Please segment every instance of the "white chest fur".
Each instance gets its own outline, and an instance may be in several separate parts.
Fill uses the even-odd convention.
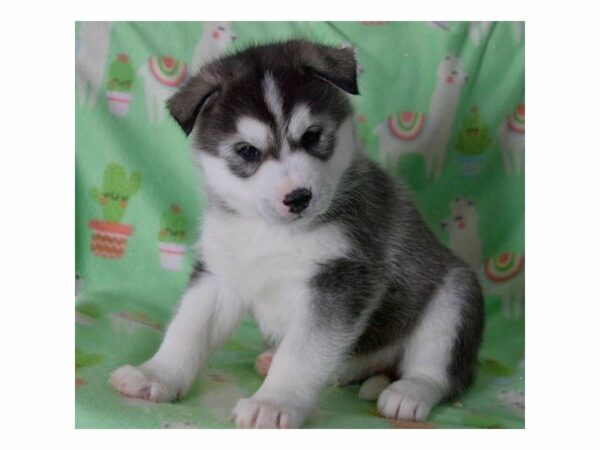
[[[202,235],[199,244],[199,250],[207,270],[218,276],[229,289],[237,294],[253,313],[264,335],[276,341],[280,340],[287,329],[297,307],[307,300],[307,284],[317,268],[317,264],[344,255],[348,247],[346,238],[336,225],[326,225],[311,231],[306,231],[290,225],[271,225],[261,221],[216,213],[208,213],[204,220]]]

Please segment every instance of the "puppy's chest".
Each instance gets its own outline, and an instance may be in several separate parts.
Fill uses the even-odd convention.
[[[307,231],[283,225],[275,226],[256,221],[234,217],[227,218],[207,216],[204,222],[199,250],[207,270],[216,275],[244,300],[253,312],[262,329],[269,334],[279,334],[279,330],[272,330],[271,328],[286,327],[298,303],[305,302],[308,294],[310,279],[318,270],[318,264],[345,255],[347,248],[346,239],[337,227],[328,225],[312,231]]]

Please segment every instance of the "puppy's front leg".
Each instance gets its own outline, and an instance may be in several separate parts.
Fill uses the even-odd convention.
[[[148,361],[137,367],[127,365],[120,368],[111,375],[110,382],[115,388],[125,395],[154,401],[167,402],[182,397],[188,392],[196,377],[199,369],[214,350],[228,338],[243,317],[244,309],[238,297],[223,286],[218,277],[206,272],[201,272],[197,278],[191,282],[181,301],[177,311],[165,334],[162,344],[156,354]]]
[[[375,275],[362,264],[343,259],[329,263],[311,282],[311,292],[300,297],[299,301],[293,302],[296,309],[292,315],[293,323],[276,351],[264,383],[251,398],[239,400],[232,414],[238,427],[247,428],[298,428],[317,404],[319,391],[334,379],[337,370],[347,357],[358,337],[366,326],[368,314],[373,305],[372,300],[378,291],[374,285]]]
[[[241,428],[297,428],[302,424],[317,402],[319,391],[326,385],[344,353],[345,346],[338,344],[346,338],[341,334],[335,335],[322,330],[294,328],[283,340],[274,356],[267,376],[261,387],[251,398],[239,400],[232,414],[237,426]]]

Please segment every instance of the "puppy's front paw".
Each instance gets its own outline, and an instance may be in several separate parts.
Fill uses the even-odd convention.
[[[115,389],[125,396],[158,402],[169,402],[178,398],[181,393],[179,388],[175,385],[159,379],[159,377],[150,370],[142,366],[136,367],[126,365],[121,367],[111,374],[109,382]]]
[[[415,381],[409,380],[399,380],[392,384],[381,393],[378,400],[378,411],[384,416],[391,419],[409,421],[425,421],[431,409],[441,397],[436,387]]]
[[[238,428],[299,428],[303,421],[304,415],[296,410],[279,406],[269,402],[261,401],[250,399],[240,399],[236,405],[232,412],[232,418]]]

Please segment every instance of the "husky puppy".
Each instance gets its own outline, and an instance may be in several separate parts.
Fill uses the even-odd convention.
[[[229,338],[248,311],[253,315],[264,337],[277,348],[264,383],[252,397],[238,400],[231,417],[240,428],[298,428],[316,406],[320,390],[329,383],[367,381],[360,393],[365,397],[378,398],[378,410],[385,418],[424,421],[434,405],[463,391],[473,378],[484,320],[481,290],[473,270],[438,242],[419,215],[406,190],[363,154],[355,139],[352,107],[348,94],[358,94],[354,51],[298,40],[255,46],[208,63],[167,102],[170,113],[192,139],[193,152],[202,176],[208,200],[195,265],[187,290],[156,354],[138,367],[124,366],[111,375],[111,384],[125,395],[167,403],[186,395],[207,358]]]

